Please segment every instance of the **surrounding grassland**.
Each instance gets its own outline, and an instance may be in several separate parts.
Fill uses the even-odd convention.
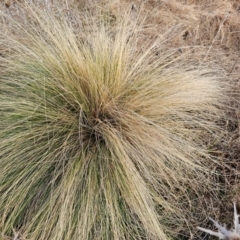
[[[121,239],[132,240],[207,239],[206,234],[198,230],[196,226],[209,227],[208,216],[223,222],[232,223],[232,201],[239,203],[239,128],[238,124],[239,100],[238,84],[239,74],[240,4],[236,1],[126,1],[37,1],[7,1],[1,6],[0,35],[0,231],[3,239],[38,240],[116,240]]]

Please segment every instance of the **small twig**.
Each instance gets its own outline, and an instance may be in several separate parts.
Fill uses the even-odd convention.
[[[218,232],[215,232],[211,230],[199,227],[198,228],[198,229],[207,233],[213,236],[215,236],[219,238],[219,239],[226,240],[240,240],[240,228],[239,219],[239,215],[237,214],[236,203],[234,203],[234,228],[231,230],[227,230],[225,226],[220,225],[219,223],[214,220],[210,218],[209,218],[214,224],[216,228],[217,226]]]
[[[14,235],[13,240],[20,240],[20,233],[15,231],[15,229],[13,229]]]

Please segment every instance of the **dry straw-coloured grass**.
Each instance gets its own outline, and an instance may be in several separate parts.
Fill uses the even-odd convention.
[[[22,23],[3,15],[8,26],[0,34],[0,46],[2,50],[0,58],[0,193],[0,232],[6,236],[13,236],[13,229],[24,238],[32,240],[125,239],[170,239],[186,228],[184,221],[186,217],[191,216],[193,209],[192,205],[196,198],[206,194],[218,198],[218,189],[213,168],[217,166],[217,159],[210,155],[209,134],[213,141],[222,136],[221,128],[217,124],[222,115],[220,109],[226,100],[224,83],[215,71],[202,66],[192,65],[184,55],[179,55],[176,50],[165,49],[158,39],[147,41],[141,32],[146,31],[138,20],[133,20],[130,14],[113,20],[107,15],[99,14],[100,20],[93,19],[89,12],[75,23],[69,13],[61,14],[38,10],[30,5],[22,7]],[[190,220],[187,227],[192,228],[194,224]]]

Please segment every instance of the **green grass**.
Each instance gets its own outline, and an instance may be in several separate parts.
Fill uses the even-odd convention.
[[[27,239],[36,240],[148,239],[170,239],[177,234],[176,225],[181,229],[181,219],[188,214],[188,209],[182,209],[180,199],[191,201],[191,196],[197,196],[206,191],[211,194],[215,183],[209,168],[209,164],[214,164],[215,160],[207,151],[206,135],[213,134],[213,138],[220,136],[221,131],[215,122],[221,117],[219,107],[225,98],[221,81],[215,74],[204,67],[198,68],[180,57],[174,58],[175,51],[167,51],[157,43],[141,42],[141,28],[127,15],[116,21],[114,30],[104,22],[84,21],[79,31],[75,31],[67,16],[54,16],[27,6],[23,9],[27,15],[23,24],[8,19],[13,30],[5,34],[3,30],[0,34],[0,46],[4,50],[0,60],[0,214],[0,231],[5,235],[12,235],[14,229]],[[155,54],[158,49],[161,55]]]

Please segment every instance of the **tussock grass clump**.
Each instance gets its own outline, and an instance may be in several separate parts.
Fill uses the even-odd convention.
[[[116,20],[115,27],[89,21],[89,25],[82,24],[76,32],[68,15],[53,15],[25,6],[24,26],[8,18],[10,30],[0,32],[0,47],[5,50],[0,57],[0,217],[0,230],[3,235],[13,235],[13,229],[26,239],[42,240],[115,239],[171,239],[181,227],[181,222],[191,209],[191,196],[196,197],[204,192],[211,194],[214,181],[209,168],[216,160],[208,153],[206,135],[211,133],[214,139],[221,132],[216,123],[220,116],[218,107],[224,99],[221,81],[210,71],[184,62],[184,57],[176,57],[174,51],[166,51],[158,42],[152,43],[146,42],[141,34],[141,27],[127,16],[122,20]],[[189,208],[181,208],[188,200]]]

